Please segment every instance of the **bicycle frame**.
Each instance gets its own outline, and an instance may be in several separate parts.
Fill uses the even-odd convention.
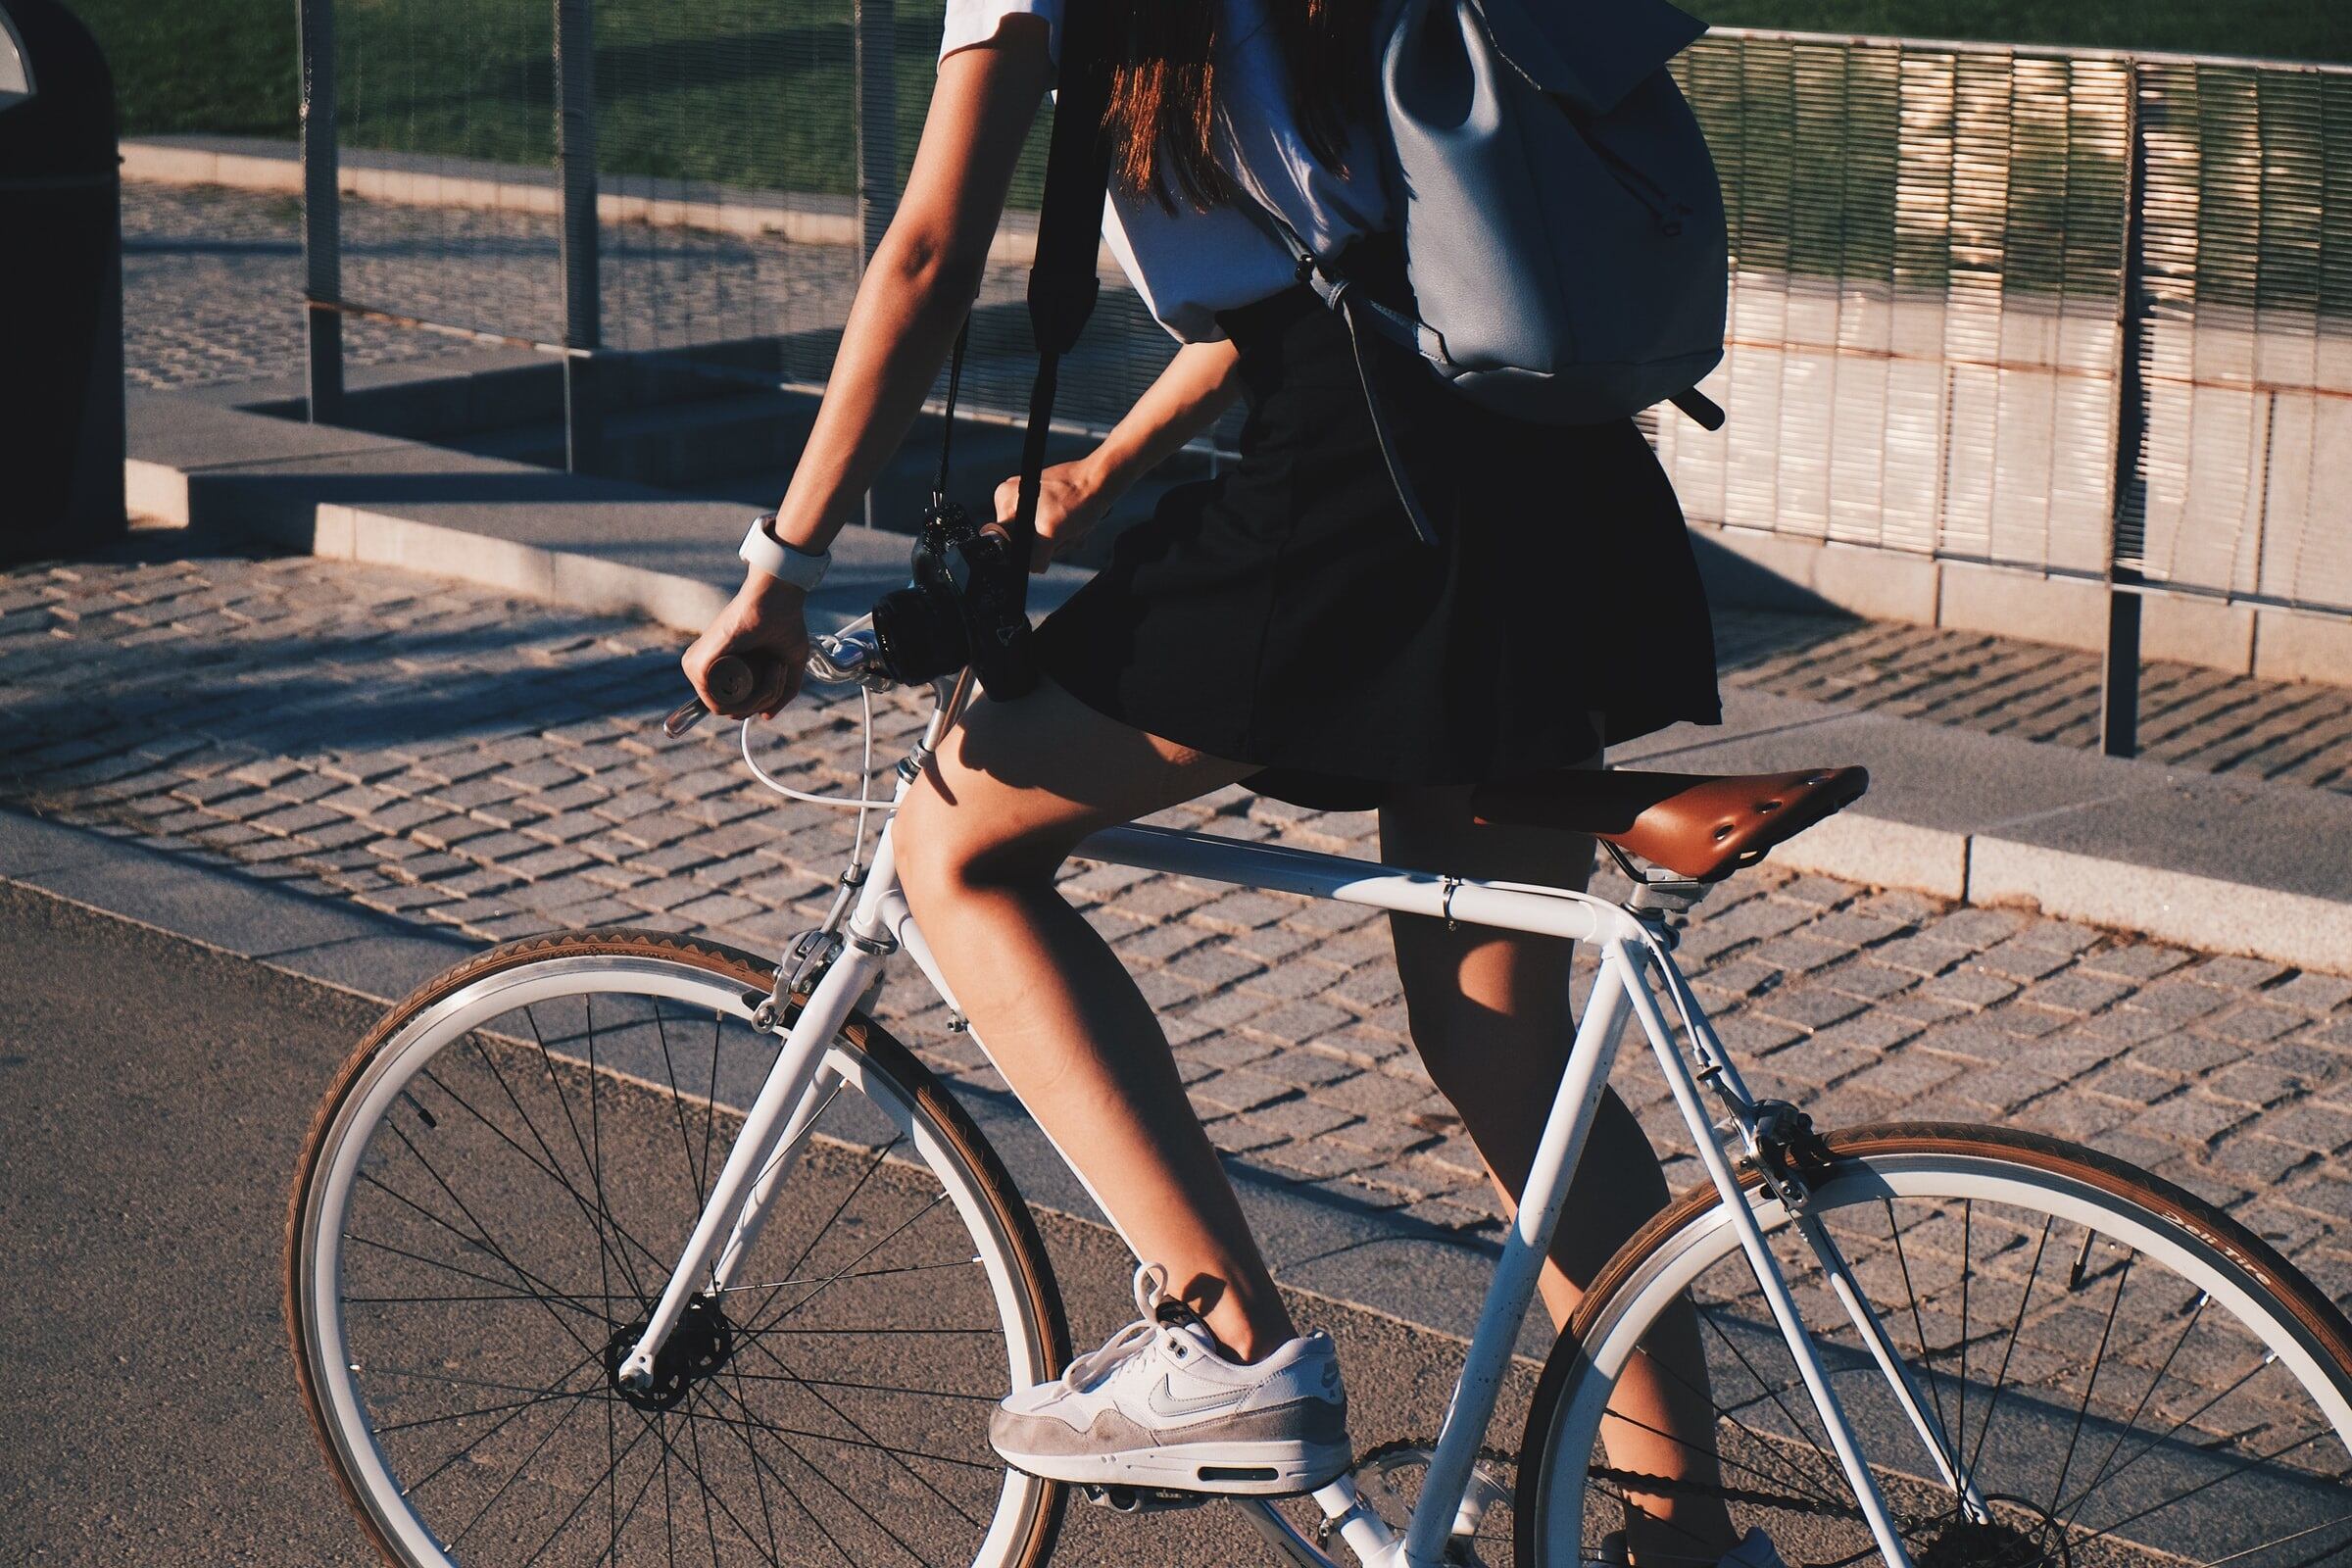
[[[1315,1501],[1364,1568],[1434,1568],[1441,1562],[1568,1190],[1630,1019],[1640,1022],[1888,1568],[1912,1568],[1849,1423],[1698,1092],[1703,1084],[1728,1107],[1730,1125],[1751,1156],[1763,1149],[1756,1106],[1673,961],[1663,924],[1598,897],[1572,890],[1472,880],[1186,831],[1129,825],[1099,832],[1077,848],[1078,858],[1596,945],[1602,959],[1515,1217],[1507,1232],[1414,1512],[1401,1538],[1364,1504],[1347,1476],[1313,1494]],[[649,1377],[654,1357],[696,1292],[722,1288],[759,1231],[768,1202],[831,1091],[820,1070],[825,1049],[894,951],[904,948],[952,1008],[956,1004],[899,888],[890,827],[884,827],[862,885],[836,906],[823,931],[845,939],[791,1024],[642,1337],[619,1375]],[[1952,1462],[1950,1446],[1890,1339],[1858,1291],[1828,1233],[1798,1212],[1798,1227],[1935,1463],[1971,1512],[1984,1517],[1984,1502]],[[1334,1568],[1332,1560],[1266,1503],[1247,1500],[1249,1517],[1272,1544],[1304,1568]],[[954,718],[953,697],[943,700],[914,754],[897,769],[900,799]],[[1686,1028],[1688,1057],[1658,1001],[1661,991]]]

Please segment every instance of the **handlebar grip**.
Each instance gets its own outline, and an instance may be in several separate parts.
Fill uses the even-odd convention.
[[[749,662],[738,656],[726,655],[713,662],[708,675],[708,686],[723,706],[732,707],[749,697],[757,686],[757,677]],[[675,740],[710,715],[710,710],[697,695],[669,713],[662,723],[665,735]]]

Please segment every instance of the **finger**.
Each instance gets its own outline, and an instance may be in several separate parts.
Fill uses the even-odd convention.
[[[771,652],[766,652],[754,662],[759,678],[756,688],[744,700],[735,716],[762,715],[771,717],[788,704],[797,687],[798,664],[793,661],[777,657]]]
[[[1014,516],[1017,510],[1019,487],[1018,477],[1004,479],[995,490],[993,500],[997,521],[1007,522]]]
[[[764,716],[771,719],[775,716],[796,698],[803,684],[804,668],[796,663],[787,663],[786,667],[789,672],[782,693],[774,703],[763,710]]]
[[[708,710],[714,712],[718,711],[709,688],[708,671],[711,660],[704,655],[700,643],[690,647],[681,657],[680,665],[688,684]]]

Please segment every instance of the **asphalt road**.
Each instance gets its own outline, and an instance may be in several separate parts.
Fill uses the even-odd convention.
[[[50,1564],[336,1564],[373,1561],[321,1460],[297,1396],[277,1300],[284,1196],[310,1115],[335,1064],[379,1012],[369,1003],[4,884],[0,888],[0,1339],[17,1364],[7,1420],[0,1423],[0,1561]],[[1360,1445],[1434,1431],[1451,1373],[1452,1346],[1437,1337],[1317,1300],[1300,1311],[1342,1339]],[[1074,1506],[1055,1563],[1240,1563],[1270,1560],[1237,1516],[1222,1506],[1135,1519]],[[1047,1236],[1080,1346],[1096,1344],[1129,1315],[1123,1250],[1101,1228],[1049,1216]],[[1514,1435],[1525,1381],[1512,1388],[1501,1431]]]

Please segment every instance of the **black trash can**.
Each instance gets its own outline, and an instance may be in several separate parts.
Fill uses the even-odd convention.
[[[59,0],[0,0],[0,369],[8,380],[7,415],[0,417],[0,563],[89,551],[125,531],[120,186],[115,92],[110,71],[89,31]]]

